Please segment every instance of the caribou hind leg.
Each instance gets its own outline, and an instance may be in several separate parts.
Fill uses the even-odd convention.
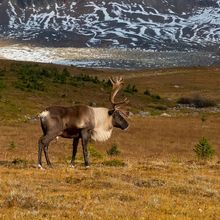
[[[79,141],[79,137],[77,137],[73,139],[73,147],[72,156],[70,164],[71,167],[74,167],[75,163],[75,159],[77,151],[77,149]]]
[[[84,162],[87,169],[89,166],[88,151],[88,143],[91,136],[91,131],[86,129],[84,129],[81,131],[82,145],[83,150]]]

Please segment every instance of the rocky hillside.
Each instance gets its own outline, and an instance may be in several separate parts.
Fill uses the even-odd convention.
[[[92,1],[86,0],[85,1],[77,0],[73,1],[65,0],[0,0],[0,38],[8,38],[52,46],[95,47],[106,47],[137,48],[155,50],[177,50],[181,51],[186,50],[218,50],[220,40],[220,0],[156,0],[138,0],[134,1],[128,0],[118,0],[106,1],[96,0]]]

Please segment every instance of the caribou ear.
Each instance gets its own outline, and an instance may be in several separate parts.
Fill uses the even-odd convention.
[[[112,109],[108,111],[109,116],[111,116],[114,112],[116,110]]]

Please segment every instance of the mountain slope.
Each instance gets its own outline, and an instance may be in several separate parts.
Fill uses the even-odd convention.
[[[139,48],[143,49],[162,50],[190,50],[194,49],[203,50],[211,50],[219,47],[220,31],[220,1],[204,0],[198,0],[194,1],[188,0],[183,1],[179,0],[148,0],[136,1],[124,0],[104,1],[98,0],[92,1],[44,0],[0,0],[0,36],[9,38],[50,45],[82,47],[86,46],[105,47]]]

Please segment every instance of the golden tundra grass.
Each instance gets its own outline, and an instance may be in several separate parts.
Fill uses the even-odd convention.
[[[0,219],[113,219],[220,219],[220,165],[219,161],[220,153],[219,143],[220,119],[219,113],[205,113],[206,121],[201,120],[203,113],[189,111],[173,111],[172,117],[152,116],[147,117],[133,116],[129,119],[130,127],[126,133],[115,129],[110,140],[104,143],[91,143],[92,147],[101,153],[102,157],[90,156],[91,166],[88,170],[83,167],[82,153],[80,147],[77,156],[77,163],[74,169],[68,167],[71,154],[71,140],[60,139],[52,142],[49,148],[49,155],[54,167],[49,170],[44,162],[45,170],[36,169],[37,153],[37,141],[41,134],[41,130],[38,121],[31,121],[23,122],[15,121],[14,115],[4,113],[5,121],[1,116],[0,133]],[[216,69],[192,69],[159,70],[157,75],[154,71],[133,73],[127,73],[127,81],[136,85],[143,92],[147,87],[154,93],[166,98],[176,99],[180,97],[198,93],[206,97],[219,101],[219,90],[220,70]],[[21,102],[25,110],[14,110],[17,115],[29,110],[34,113],[53,103],[59,103],[60,96],[48,94],[44,95],[40,93],[27,94],[11,88],[8,81],[7,90],[2,91],[1,96],[7,98],[15,107]],[[192,149],[203,135],[215,147],[216,155],[212,161],[205,163],[197,161]],[[83,97],[83,93],[76,93],[87,103],[89,98],[94,98],[97,103],[107,103],[107,93],[103,94],[99,90],[88,87],[87,97]],[[106,150],[110,148],[115,143],[121,152],[119,156],[111,157],[106,154]],[[145,100],[141,97],[130,96],[132,102],[143,107]],[[116,72],[98,70],[99,74],[104,77],[117,74]],[[96,74],[95,70],[77,69],[72,70],[92,74]],[[58,94],[62,94],[62,89],[57,87]],[[115,162],[114,166],[108,166],[111,161]],[[6,61],[2,61],[2,65],[7,65]],[[63,103],[72,103],[67,99]],[[5,108],[2,101],[0,107]],[[181,86],[176,89],[175,85]],[[52,89],[47,90],[52,93]]]
[[[220,219],[220,175],[220,166],[217,162],[218,158],[207,164],[197,162],[192,152],[193,147],[200,137],[204,136],[208,137],[216,148],[219,158],[218,135],[220,128],[220,122],[218,118],[211,116],[202,127],[200,117],[186,117],[164,118],[160,117],[140,118],[135,117],[130,120],[131,126],[129,132],[114,132],[112,139],[106,143],[92,144],[104,157],[100,159],[91,156],[91,168],[87,170],[83,167],[82,154],[79,150],[76,168],[72,169],[68,167],[71,151],[71,140],[60,139],[50,144],[50,156],[54,165],[54,169],[37,170],[36,166],[37,154],[37,140],[41,133],[37,122],[31,124],[27,123],[17,126],[0,126],[1,135],[0,139],[1,145],[0,170],[0,219]],[[105,151],[112,146],[112,143],[116,143],[121,151],[121,155],[114,158],[125,162],[126,166],[118,167],[109,167],[101,163],[113,159],[106,155]]]

